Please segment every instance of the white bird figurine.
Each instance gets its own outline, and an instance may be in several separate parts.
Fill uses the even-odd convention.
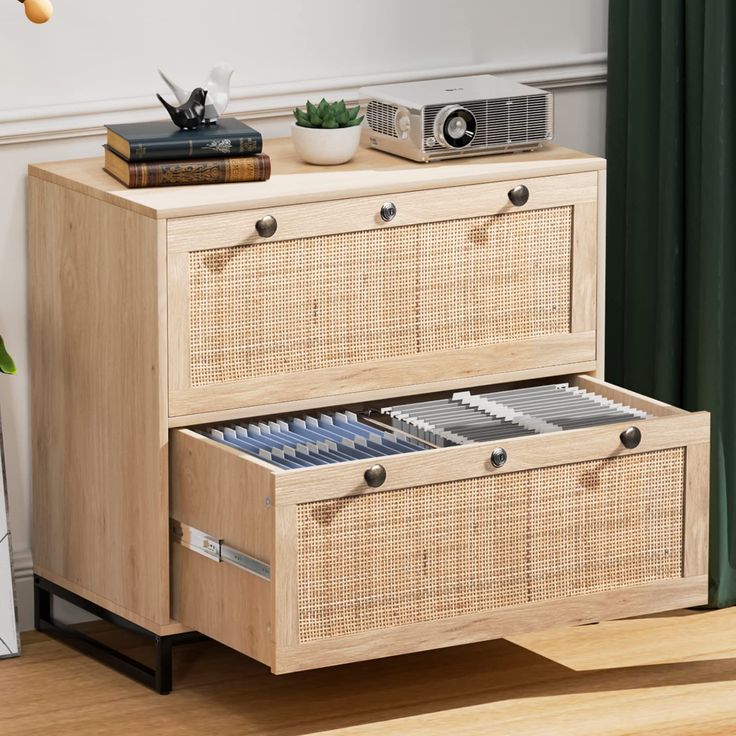
[[[220,116],[225,112],[230,100],[230,80],[234,70],[230,63],[222,62],[212,68],[206,80],[202,84],[197,86],[207,90],[207,95],[205,103],[205,113],[204,122],[208,124],[215,123]],[[184,88],[169,79],[163,71],[159,69],[159,74],[175,96],[180,105],[185,104],[193,91]]]

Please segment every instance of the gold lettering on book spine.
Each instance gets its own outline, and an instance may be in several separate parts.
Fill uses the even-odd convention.
[[[225,167],[220,161],[208,162],[185,164],[165,164],[161,166],[161,174],[160,183],[164,185],[180,185],[204,183],[218,183],[224,181],[223,175]]]

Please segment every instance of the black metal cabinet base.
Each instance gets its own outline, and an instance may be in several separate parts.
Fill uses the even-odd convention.
[[[172,645],[201,641],[207,638],[196,632],[191,632],[162,636],[157,635],[39,576],[34,575],[34,613],[36,629],[57,639],[143,684],[160,694],[168,694],[172,688]],[[137,660],[80,630],[56,620],[53,613],[53,598],[62,599],[100,619],[151,642],[154,648],[154,658],[152,667]]]

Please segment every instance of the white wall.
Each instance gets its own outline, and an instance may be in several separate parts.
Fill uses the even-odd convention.
[[[12,528],[23,626],[30,627],[30,492],[31,470],[28,365],[26,334],[25,169],[29,162],[99,155],[102,123],[160,116],[153,94],[163,88],[155,72],[159,65],[184,84],[196,84],[209,65],[223,58],[234,64],[236,92],[230,109],[270,136],[287,134],[288,110],[308,97],[330,96],[354,99],[361,84],[472,72],[492,72],[555,90],[556,142],[595,153],[604,152],[606,0],[530,0],[516,4],[494,0],[374,0],[368,5],[347,0],[275,0],[255,3],[244,0],[129,0],[115,3],[98,0],[56,0],[56,16],[45,27],[28,24],[18,3],[7,0],[0,4],[0,173],[0,330],[18,362],[19,376],[0,380],[0,397],[5,432]]]

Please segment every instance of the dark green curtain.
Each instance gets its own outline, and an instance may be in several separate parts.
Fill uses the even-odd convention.
[[[736,160],[734,103],[736,99],[736,2],[732,0],[610,0],[607,121],[608,186],[606,379],[690,410],[707,410],[712,413],[710,598],[713,606],[736,604]]]

